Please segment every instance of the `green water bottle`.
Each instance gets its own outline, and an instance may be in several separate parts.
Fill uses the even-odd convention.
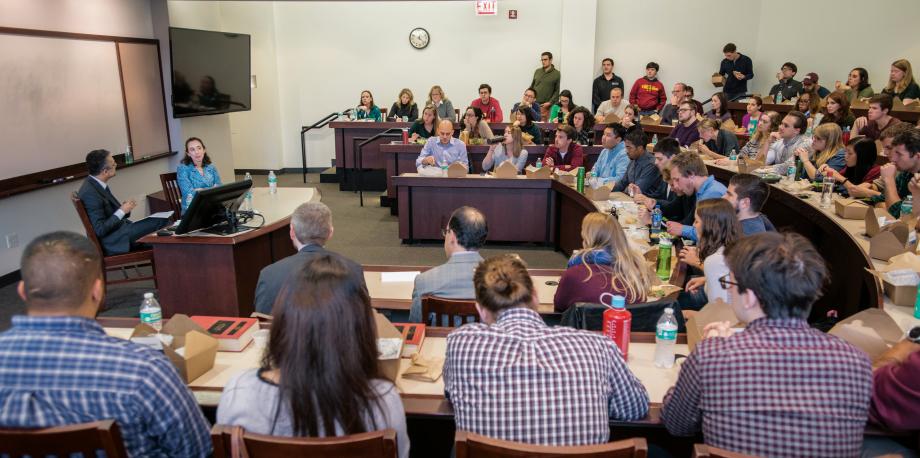
[[[584,193],[585,175],[585,167],[577,167],[576,184],[576,188],[579,193]]]
[[[920,319],[920,290],[918,290],[918,294],[916,300],[915,299],[914,314],[914,318],[916,318]]]
[[[672,243],[670,238],[667,233],[662,232],[659,236],[659,248],[656,273],[659,278],[663,281],[665,281],[669,279],[671,275],[671,259]]]

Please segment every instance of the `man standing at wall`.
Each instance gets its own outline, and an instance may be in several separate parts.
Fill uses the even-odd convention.
[[[604,58],[602,61],[602,74],[597,77],[593,82],[592,95],[592,112],[597,112],[601,103],[609,98],[612,89],[619,87],[622,94],[626,94],[624,83],[622,79],[614,74],[614,61],[610,58]]]
[[[550,107],[558,100],[560,89],[561,72],[552,65],[553,56],[551,52],[547,51],[541,54],[541,67],[535,70],[532,82],[530,86],[536,91],[536,100],[540,105],[542,119],[548,119]]]
[[[747,81],[754,78],[752,60],[748,57],[738,52],[735,43],[727,43],[722,50],[725,58],[721,61],[719,73],[724,79],[724,86],[723,91],[728,101],[732,101],[744,94],[747,93]]]

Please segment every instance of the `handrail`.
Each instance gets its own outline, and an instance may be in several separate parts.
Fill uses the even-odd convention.
[[[401,137],[403,129],[401,128],[390,128],[364,140],[353,149],[353,163],[356,167],[356,189],[359,193],[360,199],[360,206],[363,207],[363,156],[361,153],[363,147],[377,139],[384,137]]]
[[[324,127],[331,122],[349,111],[347,110],[344,112],[333,112],[323,118],[310,126],[302,126],[300,134],[301,138],[302,160],[302,166],[303,182],[307,184],[307,163],[305,143],[305,134],[309,131],[318,128]]]

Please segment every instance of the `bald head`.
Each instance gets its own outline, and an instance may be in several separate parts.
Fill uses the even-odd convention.
[[[84,236],[69,232],[59,231],[40,236],[28,244],[23,253],[21,261],[21,270],[22,280],[19,287],[20,294],[27,305],[30,313],[55,311],[64,312],[76,312],[89,301],[94,284],[102,279],[101,258],[95,246]]]
[[[448,228],[455,234],[458,244],[467,250],[478,250],[484,243],[488,234],[488,226],[484,215],[478,210],[472,207],[465,206],[457,209],[453,212],[448,223]]]
[[[439,121],[437,129],[437,134],[439,139],[442,144],[448,144],[453,134],[454,128],[453,122],[447,119],[443,119]]]

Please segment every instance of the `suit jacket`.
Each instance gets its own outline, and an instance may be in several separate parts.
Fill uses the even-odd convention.
[[[94,231],[105,253],[125,253],[130,251],[129,213],[120,219],[114,213],[121,207],[121,203],[115,198],[110,189],[103,188],[93,177],[86,177],[78,192],[78,196],[82,201]]]
[[[474,271],[477,266],[484,258],[477,252],[466,252],[453,254],[446,263],[419,274],[416,278],[413,293],[409,322],[422,322],[421,298],[425,295],[432,295],[446,298],[461,299],[475,299],[475,294],[472,280]]]
[[[273,305],[284,284],[291,274],[300,270],[306,262],[319,255],[328,254],[334,255],[344,262],[352,273],[360,282],[366,288],[362,267],[354,261],[330,251],[319,245],[306,245],[299,252],[267,266],[261,270],[255,293],[255,302],[254,306],[256,311],[265,314],[272,314]]]

